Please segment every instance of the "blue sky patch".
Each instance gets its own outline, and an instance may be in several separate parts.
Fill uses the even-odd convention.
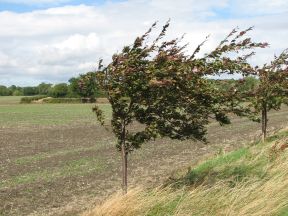
[[[125,1],[123,0],[108,0],[110,1],[104,0],[84,0],[86,1],[80,0],[67,0],[56,2],[37,3],[31,4],[33,3],[29,3],[28,4],[29,0],[25,3],[12,3],[7,0],[0,0],[0,12],[3,11],[11,11],[20,13],[25,12],[34,11],[32,10],[47,9],[53,7],[58,7],[68,5],[78,5],[82,4],[89,5],[102,5],[106,3],[104,2],[116,2]]]

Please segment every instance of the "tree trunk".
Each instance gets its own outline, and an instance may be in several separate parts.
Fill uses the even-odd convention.
[[[265,142],[267,134],[267,120],[268,122],[267,115],[267,106],[268,105],[264,104],[262,106],[262,142]]]
[[[127,170],[128,160],[127,162],[128,157],[128,153],[126,147],[126,129],[125,120],[124,122],[123,120],[122,125],[121,148],[122,166],[122,189],[124,195],[125,193],[126,195],[128,186],[127,175]]]
[[[127,163],[128,155],[126,151],[125,145],[125,141],[121,143],[123,144],[121,146],[122,162],[122,186],[123,194],[126,194],[127,192],[128,183],[127,178]]]

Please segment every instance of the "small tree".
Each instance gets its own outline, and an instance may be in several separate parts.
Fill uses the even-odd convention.
[[[36,87],[23,87],[23,95],[26,96],[31,96],[39,94],[38,93],[38,88]]]
[[[57,98],[60,97],[65,97],[68,93],[68,87],[66,83],[58,83],[60,84],[55,84],[49,91],[49,95],[50,95]]]
[[[80,96],[79,91],[80,91],[79,89],[78,80],[79,82],[79,77],[73,77],[68,80],[69,83],[68,88],[68,90],[69,94],[68,92],[69,97],[78,97]]]
[[[5,86],[4,85],[0,85],[0,96],[7,96],[11,95],[11,91],[9,90],[10,89]]]
[[[99,91],[98,87],[96,84],[96,74],[93,72],[88,72],[88,73],[80,75],[79,78],[76,79],[75,91],[81,96],[83,101],[85,102],[87,99],[91,102],[95,102],[95,100],[96,96]]]
[[[252,104],[256,111],[261,112],[262,134],[262,141],[265,141],[267,134],[267,127],[268,117],[267,115],[270,110],[279,110],[282,104],[284,103],[288,104],[287,97],[288,99],[288,49],[285,49],[277,58],[275,55],[275,59],[269,64],[266,64],[262,67],[255,67],[255,71],[254,74],[259,77],[259,84],[253,87],[251,92],[250,90],[250,97]]]
[[[249,29],[238,34],[234,29],[219,45],[215,50],[201,58],[195,58],[204,42],[198,46],[192,55],[185,54],[186,45],[180,46],[181,38],[168,41],[162,40],[170,23],[167,23],[154,41],[150,44],[146,40],[156,23],[143,35],[135,40],[133,45],[124,47],[121,53],[113,55],[111,63],[104,69],[101,60],[97,74],[97,82],[107,94],[112,108],[112,118],[111,122],[114,133],[118,141],[116,146],[122,156],[122,186],[125,194],[127,190],[127,174],[128,154],[134,150],[140,148],[141,144],[151,139],[164,136],[179,140],[191,139],[205,142],[206,126],[212,118],[222,124],[231,123],[227,115],[232,112],[241,115],[248,115],[250,110],[242,107],[240,102],[234,98],[234,92],[220,91],[206,76],[226,73],[249,73],[253,70],[246,61],[248,55],[233,59],[224,54],[257,47],[263,47],[267,45],[260,43],[252,43],[250,39],[239,40]],[[104,125],[104,117],[99,107],[95,105],[94,110],[99,121]]]
[[[52,84],[48,84],[43,82],[37,86],[38,90],[38,94],[43,95],[47,95],[52,87]]]

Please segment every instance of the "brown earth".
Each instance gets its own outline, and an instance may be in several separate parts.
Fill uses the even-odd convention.
[[[0,127],[1,138],[0,147],[0,215],[75,215],[93,206],[112,193],[120,189],[121,179],[120,154],[114,148],[115,140],[110,132],[99,126],[80,124],[81,125],[49,126],[30,126],[14,128]],[[172,141],[168,139],[157,140],[143,145],[142,149],[136,151],[129,157],[129,186],[141,185],[151,186],[162,182],[178,169],[192,165],[206,157],[220,150],[225,152],[242,146],[253,140],[258,140],[260,133],[260,124],[251,122],[247,120],[235,118],[232,125],[221,127],[214,123],[209,126],[209,144],[197,143],[190,141]],[[278,112],[270,113],[269,132],[288,126],[288,107]]]

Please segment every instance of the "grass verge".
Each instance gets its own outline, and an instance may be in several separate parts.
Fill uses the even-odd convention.
[[[262,215],[275,215],[283,216],[288,215],[288,159],[288,130],[277,133],[268,139],[266,143],[261,143],[226,154],[219,155],[204,162],[182,174],[177,177],[171,178],[161,187],[154,189],[134,189],[124,196],[117,194],[112,197],[99,206],[88,212],[84,213],[84,216],[90,216],[107,215],[112,216],[120,215],[124,216],[141,215],[157,216],[172,215]]]

